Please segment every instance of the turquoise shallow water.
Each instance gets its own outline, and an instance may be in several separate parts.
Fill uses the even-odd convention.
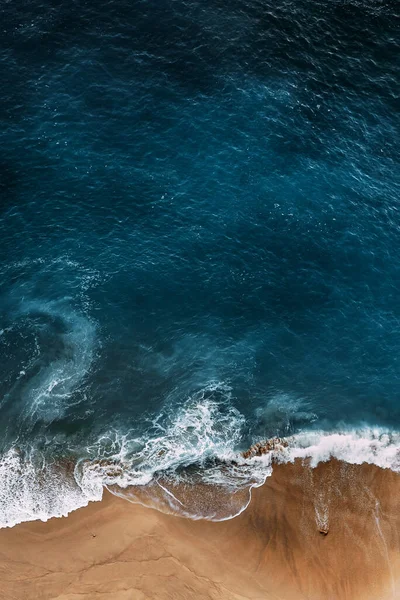
[[[46,2],[33,0],[28,6],[16,1],[2,6],[0,129],[0,270],[1,433],[0,498],[3,525],[67,511],[101,495],[103,484],[124,486],[164,478],[194,477],[235,487],[264,477],[270,466],[246,465],[244,474],[222,472],[218,460],[230,458],[257,440],[278,435],[291,437],[289,459],[307,454],[326,459],[331,453],[355,461],[364,460],[398,468],[400,311],[399,170],[398,66],[396,40],[398,5],[391,2],[318,1],[157,2]],[[118,465],[118,475],[90,461],[103,457]],[[58,467],[67,460],[77,465],[72,479]],[[66,486],[63,502],[59,501],[58,486]]]

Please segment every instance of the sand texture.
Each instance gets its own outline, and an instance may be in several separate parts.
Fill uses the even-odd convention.
[[[69,517],[42,522],[28,523],[0,531],[0,599],[15,600],[47,599],[70,600],[144,600],[148,599],[245,600],[383,600],[400,597],[400,475],[368,465],[353,466],[333,460],[314,469],[300,463],[275,466],[273,474],[261,488],[255,489],[249,508],[237,518],[222,522],[195,521],[166,514],[105,493],[104,500],[72,513]]]

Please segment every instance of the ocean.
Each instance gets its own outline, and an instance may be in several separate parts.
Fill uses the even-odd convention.
[[[310,457],[313,464],[332,456],[355,463],[366,461],[400,471],[400,224],[398,2],[387,0],[110,0],[10,1],[1,3],[0,90],[0,526],[63,515],[101,497],[105,487],[122,496],[133,486],[162,489],[166,500],[193,518],[229,518],[244,508],[246,501],[217,513],[177,496],[178,485],[212,488],[233,497],[263,482],[273,469],[271,455],[246,459],[240,454],[256,442],[279,436],[287,440],[278,460]]]

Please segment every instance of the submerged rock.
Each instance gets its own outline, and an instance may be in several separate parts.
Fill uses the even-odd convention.
[[[258,442],[250,447],[247,451],[243,452],[242,455],[244,459],[252,458],[256,456],[261,456],[267,454],[271,452],[281,451],[288,446],[288,442],[283,438],[275,437],[277,438],[272,438],[263,442]]]

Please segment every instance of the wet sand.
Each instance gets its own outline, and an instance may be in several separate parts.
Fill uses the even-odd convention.
[[[22,524],[10,529],[0,530],[0,599],[15,600],[47,599],[70,600],[168,600],[208,599],[245,600],[386,600],[400,597],[400,475],[369,465],[353,466],[332,460],[313,469],[301,463],[275,466],[273,474],[261,488],[254,489],[251,503],[244,513],[232,520],[221,522],[194,521],[162,513],[105,493],[103,501],[79,510],[65,518]]]

